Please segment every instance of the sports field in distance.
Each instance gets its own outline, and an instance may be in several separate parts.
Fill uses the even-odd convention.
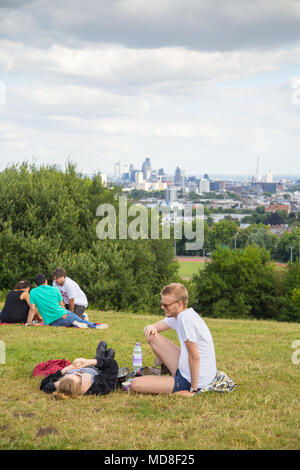
[[[178,273],[181,278],[187,280],[191,280],[194,274],[198,274],[199,271],[204,269],[205,265],[205,263],[202,258],[194,258],[196,259],[180,257],[176,258],[176,259],[179,265],[179,268]]]

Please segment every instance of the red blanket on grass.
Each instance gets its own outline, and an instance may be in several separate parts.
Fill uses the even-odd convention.
[[[65,367],[71,365],[71,361],[64,359],[59,359],[55,360],[50,360],[43,362],[40,363],[35,366],[33,372],[33,376],[39,377],[40,376],[46,377],[51,374],[55,373],[59,370],[61,370]]]

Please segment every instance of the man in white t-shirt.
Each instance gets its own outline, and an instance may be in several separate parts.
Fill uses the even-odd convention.
[[[131,383],[131,390],[143,393],[178,393],[183,395],[192,396],[201,388],[209,385],[214,379],[217,372],[214,345],[210,331],[202,318],[192,308],[188,308],[188,292],[182,284],[174,283],[164,287],[161,293],[161,304],[166,318],[146,327],[144,331],[146,338],[157,358],[167,366],[173,376],[145,376],[134,378]],[[172,328],[176,330],[180,343],[180,348],[160,333],[168,330]]]
[[[85,312],[86,307],[87,309],[88,303],[87,298],[85,294],[76,282],[70,278],[66,276],[66,272],[63,268],[57,267],[52,274],[53,280],[53,286],[58,287],[61,293],[66,309],[69,310],[84,319],[88,320],[87,314]]]

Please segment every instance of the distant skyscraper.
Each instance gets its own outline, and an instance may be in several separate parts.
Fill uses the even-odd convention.
[[[210,191],[210,181],[207,179],[203,179],[205,178],[201,179],[200,179],[199,183],[198,188],[200,194],[207,193]]]
[[[124,180],[128,180],[129,178],[129,168],[128,164],[125,164],[122,172],[122,179]]]
[[[220,181],[210,181],[210,191],[225,191],[226,189],[226,182],[224,181],[218,180]]]
[[[172,188],[172,187],[165,190],[165,201],[171,203],[176,201],[177,200],[177,196],[178,188]]]
[[[136,184],[140,184],[143,183],[144,179],[143,178],[143,172],[139,171],[136,171],[135,174],[135,182]]]
[[[272,170],[269,170],[266,175],[266,177],[265,181],[268,183],[272,183],[273,181]]]
[[[121,166],[120,161],[119,161],[115,163],[115,178],[119,179],[121,176]]]
[[[184,186],[185,177],[184,176],[184,171],[182,167],[180,166],[178,166],[175,171],[175,184],[182,187]]]
[[[256,174],[256,182],[260,182],[261,180],[260,165],[260,158],[258,155],[257,159]]]
[[[107,186],[107,175],[103,173],[101,173],[101,178],[102,184],[103,186]]]
[[[146,181],[150,178],[151,174],[151,162],[150,158],[146,158],[142,165],[142,169],[144,180]]]
[[[130,181],[134,182],[135,180],[134,170],[135,171],[133,164],[130,164],[129,169],[129,177]]]

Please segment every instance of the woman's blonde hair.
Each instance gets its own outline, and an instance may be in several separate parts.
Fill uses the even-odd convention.
[[[82,387],[80,382],[74,381],[71,377],[65,376],[64,377],[60,379],[57,385],[57,390],[52,394],[56,398],[68,398],[82,395]]]
[[[179,283],[171,283],[163,288],[161,292],[161,295],[173,295],[176,299],[177,300],[182,302],[185,308],[187,307],[188,303],[188,292],[184,285]]]

